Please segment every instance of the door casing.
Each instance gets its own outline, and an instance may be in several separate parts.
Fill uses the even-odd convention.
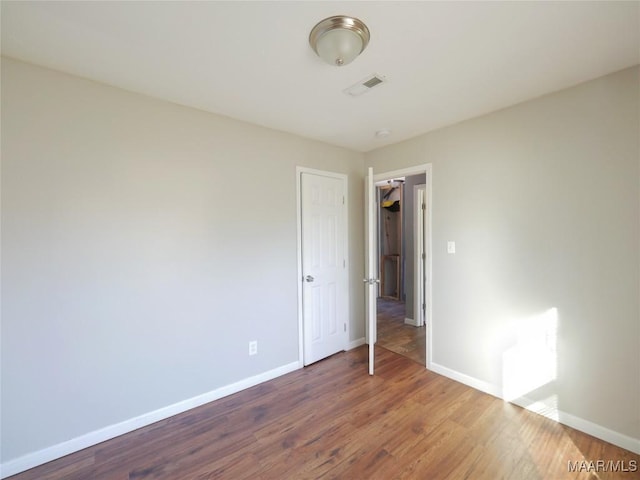
[[[383,181],[395,178],[416,175],[425,174],[425,213],[426,217],[423,231],[425,246],[425,252],[426,258],[424,264],[424,272],[425,284],[424,288],[425,302],[426,306],[425,311],[426,335],[427,335],[425,361],[427,369],[431,369],[433,352],[432,346],[434,342],[433,336],[432,319],[432,218],[432,164],[429,163],[403,169],[378,173],[374,173],[373,180],[374,184]]]
[[[414,317],[412,325],[422,327],[425,323],[426,311],[425,284],[426,277],[425,273],[426,257],[425,249],[426,245],[425,239],[426,207],[426,185],[421,184],[414,186],[414,253],[414,258],[416,263],[414,266]],[[424,260],[421,254],[425,255]]]

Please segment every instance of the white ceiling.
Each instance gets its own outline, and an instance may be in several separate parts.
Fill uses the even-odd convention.
[[[396,142],[640,63],[640,2],[308,2],[54,2],[2,1],[2,54],[177,103],[364,152]],[[308,33],[319,20],[338,13],[360,17],[371,30],[371,41],[365,52],[351,64],[340,68],[324,64],[308,46]],[[389,81],[354,99],[341,91],[373,73],[386,76]],[[388,139],[375,139],[374,132],[381,129],[393,130]]]

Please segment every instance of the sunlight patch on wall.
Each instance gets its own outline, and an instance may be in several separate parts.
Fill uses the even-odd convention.
[[[557,375],[557,327],[558,319],[557,308],[554,307],[542,313],[518,320],[515,325],[516,344],[503,353],[503,398],[507,401],[511,401],[523,396],[555,380]],[[543,408],[550,408],[547,404]]]

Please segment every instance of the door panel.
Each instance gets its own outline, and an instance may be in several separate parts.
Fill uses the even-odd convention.
[[[348,335],[346,325],[348,312],[345,252],[344,199],[344,184],[342,179],[303,172],[301,176],[301,189],[302,277],[304,360],[305,366],[345,349],[347,345]]]
[[[378,270],[376,261],[377,257],[376,236],[377,227],[376,222],[376,211],[375,188],[373,180],[373,169],[369,167],[366,181],[365,196],[366,252],[367,250],[366,265],[367,276],[364,280],[365,284],[366,310],[367,321],[366,324],[366,340],[369,346],[369,374],[374,375],[375,349],[375,345],[377,338],[377,297],[378,281],[377,274]]]

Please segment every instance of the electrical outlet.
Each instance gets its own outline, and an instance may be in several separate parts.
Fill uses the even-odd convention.
[[[258,352],[258,342],[254,340],[249,342],[249,355],[256,355]]]

